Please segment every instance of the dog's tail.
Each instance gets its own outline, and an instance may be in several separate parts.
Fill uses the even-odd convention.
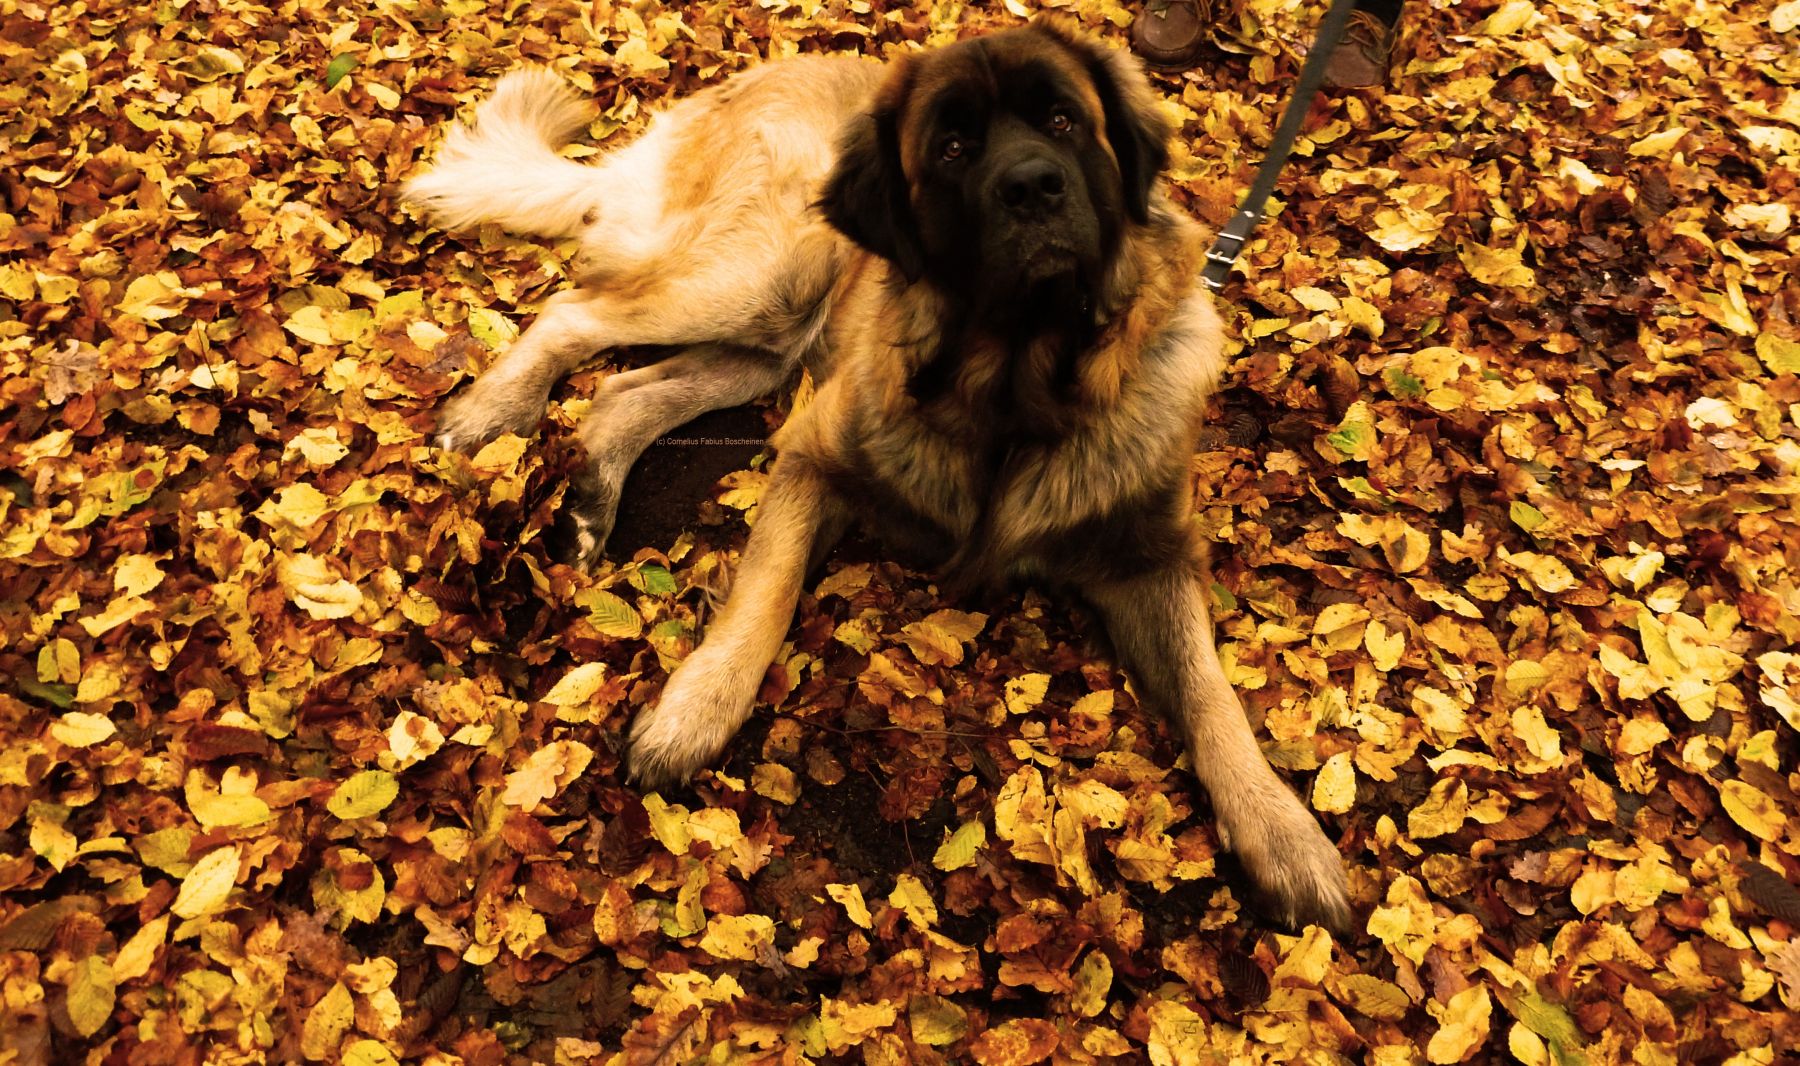
[[[590,121],[594,109],[551,70],[542,67],[521,69],[505,75],[475,113],[473,125],[459,123],[450,130],[431,170],[404,183],[404,200],[425,211],[437,225],[450,229],[467,228],[491,220],[512,233],[550,237],[572,236],[582,230],[584,214],[599,201],[599,184],[595,169],[561,156],[555,151]]]

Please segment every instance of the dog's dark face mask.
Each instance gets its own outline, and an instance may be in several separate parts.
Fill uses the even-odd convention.
[[[871,113],[850,125],[822,203],[827,219],[862,246],[893,261],[908,280],[926,279],[966,305],[974,317],[1000,327],[1010,319],[1045,322],[1090,311],[1129,224],[1147,222],[1151,188],[1166,159],[1168,129],[1140,72],[1129,58],[1045,19],[1029,27],[965,41],[906,61],[892,74]]]

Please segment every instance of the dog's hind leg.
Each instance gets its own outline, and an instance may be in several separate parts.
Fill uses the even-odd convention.
[[[598,561],[613,524],[625,476],[645,448],[666,432],[706,412],[745,403],[772,392],[786,381],[794,366],[777,353],[722,344],[705,344],[692,347],[656,364],[608,376],[598,387],[591,410],[578,429],[587,453],[588,463],[575,480],[558,521],[558,554],[574,565],[589,567]]]
[[[471,450],[506,432],[530,437],[543,417],[551,388],[556,382],[602,348],[631,343],[659,343],[666,339],[632,340],[610,320],[592,291],[578,288],[553,294],[534,322],[497,360],[444,406],[438,420],[436,444],[446,450]]]

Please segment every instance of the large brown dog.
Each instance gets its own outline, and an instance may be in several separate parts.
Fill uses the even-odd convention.
[[[628,467],[658,435],[705,411],[770,393],[806,364],[822,385],[776,437],[777,457],[729,601],[630,733],[629,769],[646,786],[680,781],[716,757],[750,714],[762,678],[786,634],[808,565],[842,533],[854,507],[940,547],[949,579],[965,587],[1021,579],[1068,584],[1097,609],[1144,698],[1165,713],[1188,745],[1226,841],[1282,918],[1346,928],[1350,913],[1341,858],[1309,812],[1266,762],[1214,652],[1203,549],[1191,522],[1190,455],[1221,366],[1220,326],[1198,276],[1206,235],[1168,202],[1159,184],[1169,129],[1135,61],[1050,20],[881,65],[852,59],[809,58],[770,64],[677,104],[640,139],[589,167],[554,153],[591,112],[547,71],[509,74],[467,127],[452,129],[434,170],[410,182],[406,195],[446,226],[495,221],[516,232],[581,238],[574,289],[555,295],[522,338],[443,412],[441,444],[467,448],[504,432],[533,433],[554,382],[601,348],[638,343],[681,347],[663,362],[606,378],[580,431],[590,460],[565,509],[574,561],[599,558]]]

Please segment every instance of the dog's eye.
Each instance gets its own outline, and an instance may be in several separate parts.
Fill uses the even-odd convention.
[[[1055,133],[1068,133],[1073,127],[1073,120],[1066,112],[1059,110],[1052,113],[1048,122],[1048,128]]]
[[[946,161],[954,161],[963,155],[966,149],[965,143],[960,137],[950,136],[943,141],[940,150],[941,158]]]

